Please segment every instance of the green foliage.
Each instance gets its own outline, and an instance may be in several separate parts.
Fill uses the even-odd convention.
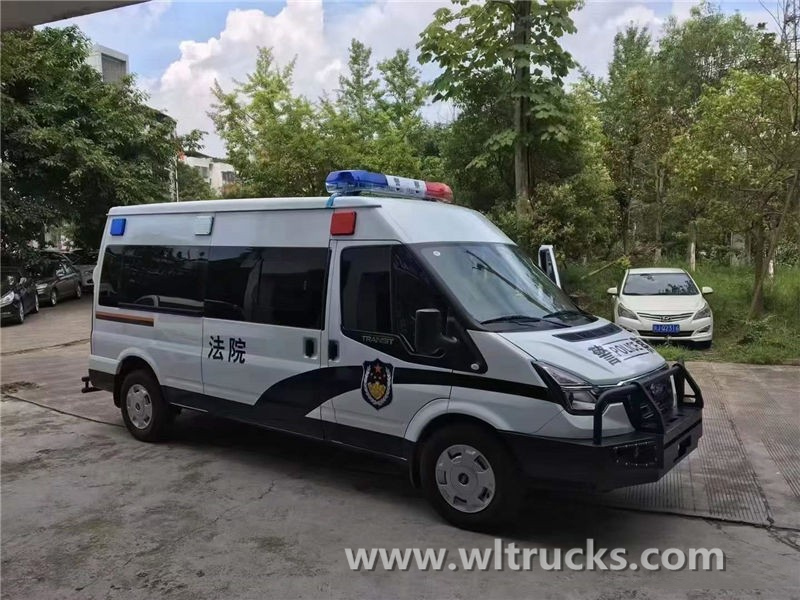
[[[6,32],[2,33],[1,104],[3,123],[0,145],[2,149],[3,250],[19,249],[40,236],[46,227],[71,222],[77,245],[94,248],[98,244],[107,211],[111,206],[167,200],[168,196],[169,166],[177,149],[172,136],[175,122],[145,105],[145,98],[129,77],[113,85],[103,84],[99,74],[84,62],[88,53],[88,41],[77,28]]]
[[[217,195],[198,170],[181,161],[177,164],[177,174],[179,197],[181,201],[215,199]]]
[[[466,122],[488,109],[493,113],[491,120],[471,134],[482,147],[463,167],[481,169],[498,166],[498,155],[509,153],[513,148],[516,153],[514,168],[517,172],[515,192],[524,207],[529,191],[539,183],[537,165],[533,162],[542,154],[547,155],[545,145],[567,142],[569,112],[564,101],[563,80],[574,65],[572,58],[558,43],[562,35],[576,32],[570,12],[581,4],[576,0],[556,0],[515,2],[503,0],[484,3],[469,3],[463,0],[453,0],[456,9],[443,8],[436,11],[433,22],[425,29],[418,44],[421,64],[435,62],[442,71],[433,81],[434,100],[449,100],[462,109]],[[484,99],[488,90],[494,102]],[[487,81],[494,84],[487,88]]]
[[[411,64],[408,52],[399,50],[390,58],[377,64],[377,76],[371,61],[371,50],[357,40],[352,40],[347,71],[341,77],[335,98],[325,97],[316,104],[292,92],[293,63],[282,68],[274,64],[271,49],[261,49],[255,72],[229,93],[217,85],[214,90],[217,101],[211,114],[218,132],[227,145],[229,159],[237,170],[240,182],[235,188],[224,192],[223,196],[283,196],[324,194],[324,179],[328,172],[339,169],[356,168],[401,174],[405,176],[435,178],[442,174],[439,141],[433,134],[440,128],[425,123],[419,113],[428,92],[419,79],[419,70]]]

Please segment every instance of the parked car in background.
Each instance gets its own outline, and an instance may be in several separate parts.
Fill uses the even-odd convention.
[[[36,290],[40,301],[54,307],[59,300],[70,297],[81,298],[82,292],[80,274],[66,257],[56,256],[51,257],[44,257],[30,265],[30,271],[36,283]]]
[[[35,282],[22,266],[4,266],[0,267],[0,315],[3,321],[12,321],[22,324],[25,319],[26,314],[39,312],[39,302]]]
[[[98,255],[97,251],[85,250],[76,250],[68,254],[69,259],[80,274],[82,287],[86,290],[93,287],[94,283],[93,278],[95,267],[97,263]]]
[[[705,349],[711,346],[713,334],[713,313],[704,296],[714,293],[710,287],[699,288],[693,279],[685,270],[677,268],[635,268],[626,271],[620,288],[612,287],[607,290],[614,300],[614,320],[616,324],[649,340],[665,340],[672,339],[692,342]]]

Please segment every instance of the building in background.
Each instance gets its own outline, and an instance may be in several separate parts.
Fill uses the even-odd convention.
[[[216,158],[197,152],[186,153],[186,155],[182,160],[189,166],[199,171],[205,180],[215,192],[220,193],[224,187],[234,183],[236,179],[235,169],[232,165],[220,159]]]
[[[104,83],[115,83],[129,74],[129,65],[128,56],[121,52],[94,43],[91,52],[86,62],[101,74],[102,79]]]

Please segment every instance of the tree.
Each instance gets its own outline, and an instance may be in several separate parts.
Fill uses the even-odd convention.
[[[190,166],[183,161],[179,161],[177,167],[177,178],[179,195],[180,201],[198,200],[213,199],[218,196],[212,188],[197,169]]]
[[[719,89],[708,88],[697,106],[697,122],[677,141],[673,150],[677,179],[687,195],[705,203],[713,216],[733,228],[752,232],[754,241],[755,279],[749,317],[754,318],[763,313],[763,287],[768,267],[800,195],[800,136],[798,132],[798,115],[797,90],[778,74],[769,75],[735,70],[727,76]]]
[[[631,26],[615,36],[613,57],[609,67],[608,81],[601,86],[603,102],[602,109],[605,137],[607,141],[609,165],[615,184],[614,195],[618,205],[620,233],[623,253],[627,255],[631,251],[630,230],[632,206],[643,197],[643,173],[648,170],[644,162],[646,155],[643,151],[651,124],[652,108],[654,97],[652,82],[653,74],[653,55],[650,45],[650,36],[647,30]]]
[[[514,110],[513,126],[496,133],[485,141],[489,154],[503,146],[514,147],[514,169],[517,212],[522,214],[530,211],[531,192],[535,187],[531,148],[535,139],[564,139],[566,132],[561,119],[565,116],[561,101],[563,97],[563,81],[573,64],[572,58],[559,44],[558,39],[566,33],[574,33],[575,28],[569,13],[580,4],[575,0],[546,0],[542,2],[501,0],[473,4],[463,0],[452,0],[460,8],[456,10],[445,8],[437,10],[433,21],[425,30],[418,45],[421,63],[436,62],[443,72],[433,81],[434,98],[454,101],[458,104],[470,95],[472,87],[477,86],[492,72],[500,68],[506,77],[496,92]]]
[[[324,177],[330,169],[330,159],[326,158],[319,114],[315,108],[305,97],[294,95],[291,88],[294,62],[283,68],[275,66],[271,49],[261,48],[255,69],[244,82],[237,82],[234,91],[225,92],[218,83],[212,88],[217,101],[209,113],[220,136],[226,144],[229,159],[239,174],[247,195],[270,196],[314,195],[324,192]]]
[[[126,78],[115,84],[104,84],[99,74],[85,62],[88,55],[88,40],[76,27],[8,32],[2,34],[0,102],[3,118],[1,135],[3,219],[1,233],[3,250],[22,249],[32,240],[41,236],[46,227],[72,222],[77,244],[95,248],[99,243],[107,212],[112,206],[166,200],[169,192],[169,166],[175,155],[174,121],[145,105],[146,97],[134,87],[132,78]]]

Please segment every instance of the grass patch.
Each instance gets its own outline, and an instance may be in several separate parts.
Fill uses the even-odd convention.
[[[699,286],[711,286],[715,293],[707,298],[714,313],[714,340],[711,350],[698,350],[686,343],[673,342],[654,345],[667,360],[683,359],[763,364],[800,364],[800,267],[777,267],[774,280],[765,286],[765,316],[757,321],[747,321],[752,292],[754,276],[752,268],[731,267],[714,264],[700,264],[693,276]],[[606,293],[607,288],[621,285],[624,267],[615,265],[589,277],[600,265],[568,265],[564,274],[564,287],[571,294],[576,296],[581,307],[594,314],[612,320],[612,300]],[[680,262],[662,265],[684,267]]]

